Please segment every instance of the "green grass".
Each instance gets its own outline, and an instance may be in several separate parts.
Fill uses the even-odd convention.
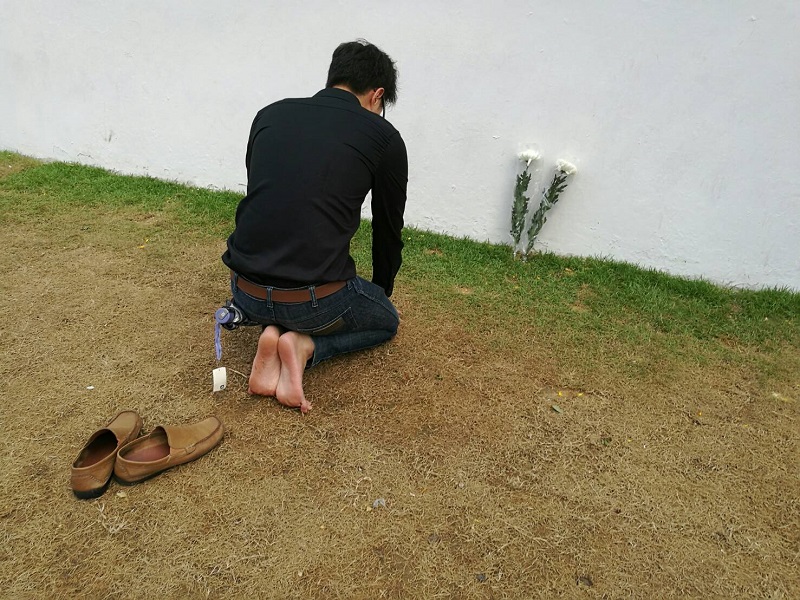
[[[21,214],[35,214],[43,209],[51,211],[78,206],[85,207],[131,207],[143,211],[164,211],[178,218],[190,229],[201,229],[210,235],[225,235],[231,231],[236,207],[241,195],[226,191],[214,191],[146,177],[122,176],[99,168],[63,163],[46,163],[32,166],[0,180],[0,189],[6,193],[1,201],[5,207],[9,203],[15,204],[15,210]],[[19,160],[16,154],[0,152],[0,165],[13,163]],[[25,199],[21,204],[14,199]]]
[[[585,325],[600,331],[624,323],[646,325],[659,332],[689,335],[701,339],[729,336],[743,343],[758,343],[799,340],[800,295],[784,290],[773,289],[758,291],[724,289],[705,281],[689,280],[619,262],[594,258],[559,257],[552,254],[540,254],[523,263],[513,259],[509,246],[484,244],[410,229],[403,235],[406,242],[404,276],[410,279],[437,281],[442,288],[460,286],[474,289],[474,293],[465,297],[467,302],[479,303],[487,309],[506,315],[535,307],[554,317],[575,319],[578,314]],[[583,313],[574,311],[577,301],[589,311]]]
[[[758,346],[760,352],[777,352],[786,344],[796,347],[800,342],[800,294],[778,289],[755,291],[725,289],[705,281],[689,280],[619,262],[596,258],[579,258],[540,254],[525,262],[514,260],[509,246],[483,243],[407,228],[403,235],[406,246],[399,282],[413,290],[418,301],[438,310],[457,311],[478,331],[504,319],[526,326],[549,327],[590,342],[612,337],[632,344],[651,343],[656,337],[665,348],[680,352],[688,339],[717,343],[724,339],[726,349],[737,344]],[[173,220],[188,233],[222,239],[231,231],[239,194],[195,188],[151,178],[123,176],[97,168],[61,163],[41,163],[4,151],[0,155],[0,204],[5,219],[33,219],[77,208],[114,207],[161,213]],[[351,250],[362,272],[370,271],[370,225],[364,221],[353,241]]]

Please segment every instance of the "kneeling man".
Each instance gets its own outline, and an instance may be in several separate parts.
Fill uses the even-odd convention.
[[[396,102],[397,69],[390,57],[370,43],[359,41],[342,44],[334,51],[325,89],[309,98],[285,99],[263,108],[254,119],[245,156],[248,175],[247,193],[237,208],[235,229],[227,241],[228,249],[221,258],[231,271],[233,301],[250,320],[264,325],[248,384],[251,393],[275,397],[282,403],[306,412],[312,408],[303,391],[303,370],[335,355],[379,345],[395,336],[399,322],[398,313],[389,298],[401,263],[403,215],[405,207],[408,168],[405,145],[398,131],[383,117],[386,105]],[[348,244],[359,226],[362,202],[372,191],[372,282],[358,277]]]

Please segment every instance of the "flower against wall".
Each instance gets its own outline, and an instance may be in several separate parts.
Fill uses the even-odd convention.
[[[526,168],[529,167],[531,162],[540,159],[540,154],[536,151],[532,149],[526,149],[518,155],[521,160],[526,163]]]
[[[540,154],[531,148],[520,153],[517,157],[525,163],[524,171],[517,176],[514,192],[514,201],[512,206],[511,223],[511,228],[510,232],[514,243],[514,250],[517,252],[523,232],[529,205],[529,198],[525,195],[531,180],[531,175],[528,171],[531,162],[538,160]]]
[[[531,254],[537,237],[546,221],[545,215],[557,202],[561,194],[567,186],[567,178],[577,172],[577,167],[573,164],[562,159],[558,159],[556,169],[553,178],[548,188],[543,191],[542,199],[538,208],[531,218],[531,221],[527,233],[527,239],[526,254]]]
[[[557,160],[557,169],[566,175],[571,175],[577,172],[577,167],[573,164],[562,159]]]

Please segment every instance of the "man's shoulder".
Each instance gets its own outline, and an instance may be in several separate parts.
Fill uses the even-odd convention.
[[[297,98],[285,98],[271,103],[263,107],[257,114],[259,115],[277,109],[298,104],[308,104],[314,98],[303,98],[299,97]]]

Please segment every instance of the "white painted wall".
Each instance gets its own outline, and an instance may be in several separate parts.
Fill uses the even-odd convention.
[[[602,255],[734,285],[800,287],[800,194],[797,181],[800,139],[800,6],[795,0],[656,1],[638,0],[529,0],[440,2],[416,0],[377,2],[307,0],[302,3],[246,0],[225,3],[208,0],[136,1],[0,0],[0,147],[36,156],[84,163],[209,186],[243,190],[245,144],[252,117],[264,104],[288,96],[311,95],[323,86],[331,53],[339,42],[365,36],[395,58],[402,76],[399,103],[387,116],[405,136],[411,158],[407,222],[428,229],[506,243],[517,150],[530,142],[538,147],[548,168],[561,156],[576,163],[580,170],[543,229],[540,246],[563,254]]]

